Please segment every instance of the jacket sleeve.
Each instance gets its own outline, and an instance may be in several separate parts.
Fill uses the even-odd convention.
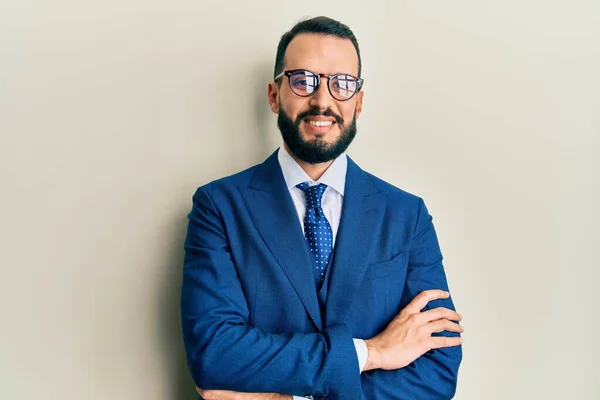
[[[185,252],[181,298],[181,313],[183,337],[189,369],[196,384],[203,389],[222,389],[247,392],[267,392],[300,395],[312,395],[316,398],[339,399],[359,399],[361,395],[360,377],[357,357],[351,334],[343,324],[319,333],[303,333],[271,334],[249,326],[249,311],[230,251],[223,220],[205,186],[198,189],[194,195],[185,245]]]
[[[365,372],[361,375],[364,398],[373,399],[447,400],[453,398],[456,390],[458,370],[462,357],[462,346],[431,350],[404,368],[392,371],[374,370]],[[448,291],[448,285],[442,262],[442,256],[432,220],[423,201],[419,199],[418,216],[410,249],[407,276],[400,309],[404,308],[416,295],[425,290],[434,289],[440,289]],[[439,307],[443,307],[455,310],[451,297],[447,299],[436,300],[429,303],[423,311]],[[459,336],[458,333],[445,331],[433,336]]]

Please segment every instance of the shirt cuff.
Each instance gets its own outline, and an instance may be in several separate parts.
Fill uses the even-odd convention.
[[[364,340],[360,339],[353,339],[358,359],[359,365],[359,370],[362,374],[362,372],[367,362],[368,356],[368,349]]]

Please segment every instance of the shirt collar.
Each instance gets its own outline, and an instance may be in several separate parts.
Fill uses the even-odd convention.
[[[288,190],[303,182],[309,182],[309,184],[317,184],[321,183],[336,190],[339,194],[344,195],[347,166],[347,156],[345,152],[337,158],[333,162],[318,181],[313,181],[291,156],[283,146],[278,149],[278,159]]]

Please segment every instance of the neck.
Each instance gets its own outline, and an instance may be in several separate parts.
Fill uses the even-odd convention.
[[[324,163],[312,164],[303,161],[297,158],[290,150],[286,143],[284,141],[284,148],[297,163],[313,181],[317,181],[326,171],[330,167],[334,160],[329,161]]]

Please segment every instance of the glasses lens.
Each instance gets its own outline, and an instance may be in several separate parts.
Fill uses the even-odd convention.
[[[317,90],[318,84],[318,77],[310,71],[295,71],[289,78],[290,86],[293,92],[300,96],[306,96],[310,95]]]
[[[329,86],[333,97],[339,100],[346,100],[352,97],[356,92],[358,88],[358,83],[356,79],[352,76],[343,74],[339,74],[331,78],[329,82]]]

